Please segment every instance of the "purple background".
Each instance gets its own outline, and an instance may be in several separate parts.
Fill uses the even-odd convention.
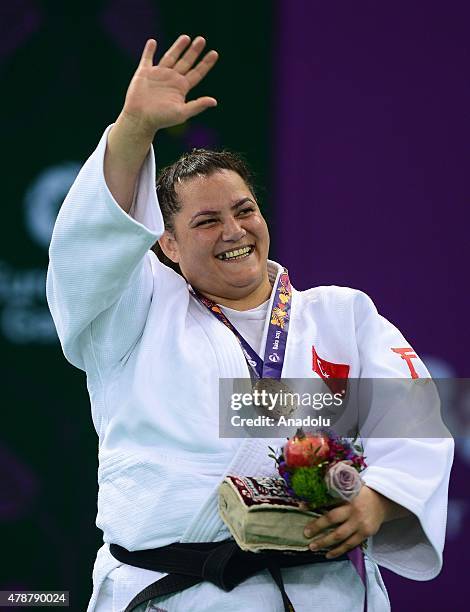
[[[331,283],[365,290],[373,299],[381,313],[394,322],[424,359],[441,359],[449,375],[470,376],[468,357],[468,331],[469,293],[467,287],[469,214],[468,207],[469,117],[470,100],[468,28],[470,9],[468,2],[407,2],[393,3],[284,0],[278,6],[278,105],[276,111],[276,158],[274,185],[276,197],[275,256],[289,268],[294,287],[301,288]],[[466,610],[469,591],[467,575],[470,539],[466,463],[458,448],[452,479],[449,524],[444,568],[437,580],[421,583],[410,581],[383,570],[394,610]]]

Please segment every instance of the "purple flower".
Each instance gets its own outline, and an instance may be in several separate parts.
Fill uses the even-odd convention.
[[[352,461],[339,461],[329,467],[325,477],[325,481],[329,492],[331,496],[347,501],[351,501],[359,492],[362,486],[362,481],[357,471],[352,465]]]

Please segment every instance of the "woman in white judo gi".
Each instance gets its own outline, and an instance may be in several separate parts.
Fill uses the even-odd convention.
[[[163,218],[157,200],[152,142],[158,130],[179,124],[217,103],[211,96],[187,102],[186,94],[201,81],[218,59],[214,50],[198,61],[205,39],[181,36],[154,66],[155,40],[149,40],[128,90],[124,107],[115,124],[106,130],[98,146],[81,171],[61,208],[51,244],[47,296],[65,355],[71,363],[86,371],[94,424],[99,437],[98,507],[97,524],[104,532],[104,544],[96,558],[89,612],[123,611],[136,594],[164,574],[122,563],[110,554],[109,544],[117,544],[130,551],[153,549],[177,542],[214,542],[231,537],[217,513],[216,491],[225,474],[272,475],[275,470],[264,439],[221,439],[218,434],[218,378],[249,378],[249,368],[237,337],[188,290],[188,283],[202,296],[216,302],[257,353],[263,356],[276,286],[284,268],[268,259],[269,233],[242,167],[225,162],[202,172],[181,163],[165,175],[167,191]],[[399,440],[370,438],[364,443],[369,466],[363,474],[364,485],[358,497],[312,524],[308,539],[332,524],[336,527],[320,544],[332,546],[332,560],[369,537],[366,561],[369,611],[386,611],[390,604],[376,563],[415,580],[429,580],[440,572],[445,530],[447,489],[453,450],[450,439]],[[359,291],[336,287],[321,287],[302,292],[292,291],[289,334],[281,375],[286,378],[319,377],[312,365],[312,350],[321,365],[347,364],[350,377],[410,377],[409,361],[392,348],[408,346],[398,330],[378,314],[370,299]],[[362,610],[364,587],[349,561],[342,560],[283,569],[284,585],[297,612],[326,609],[330,612]],[[279,592],[268,573],[262,570],[227,593],[207,581],[140,609],[197,612],[275,611],[284,609]],[[150,249],[158,240],[167,257],[180,267],[183,277],[161,263]],[[423,364],[415,355],[412,366],[417,377],[429,376]],[[168,201],[168,188],[174,191],[174,202]]]

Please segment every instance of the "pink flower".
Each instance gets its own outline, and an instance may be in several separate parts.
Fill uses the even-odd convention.
[[[359,492],[362,486],[362,482],[358,472],[352,465],[352,461],[340,461],[332,465],[329,468],[325,476],[325,480],[329,493],[334,497],[342,499],[346,501],[351,501]]]

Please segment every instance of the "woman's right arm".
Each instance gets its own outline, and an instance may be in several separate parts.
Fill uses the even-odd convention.
[[[190,38],[182,35],[164,55],[157,66],[152,66],[156,45],[154,40],[147,41],[139,66],[129,86],[124,107],[115,124],[106,132],[95,151],[85,164],[66,198],[58,216],[51,243],[47,287],[48,301],[65,354],[70,361],[82,369],[87,369],[85,354],[91,345],[94,356],[100,350],[114,360],[122,357],[138,338],[144,326],[153,291],[153,275],[148,251],[165,230],[155,191],[155,167],[151,142],[159,129],[178,124],[216,103],[213,98],[201,98],[186,103],[185,98],[190,89],[202,79],[216,61],[217,53],[211,52],[195,65],[197,58],[205,44],[205,40],[198,36],[189,46]],[[107,338],[115,338],[109,347]]]
[[[197,36],[191,44],[189,36],[181,35],[162,57],[157,66],[152,65],[156,47],[156,40],[147,40],[140,62],[127,91],[124,107],[109,135],[104,167],[106,181],[112,194],[125,212],[129,212],[138,175],[156,133],[160,129],[181,124],[191,117],[218,103],[211,97],[203,97],[187,102],[186,97],[189,91],[203,79],[218,59],[218,54],[211,50],[199,63],[195,62],[205,46],[205,39]]]

